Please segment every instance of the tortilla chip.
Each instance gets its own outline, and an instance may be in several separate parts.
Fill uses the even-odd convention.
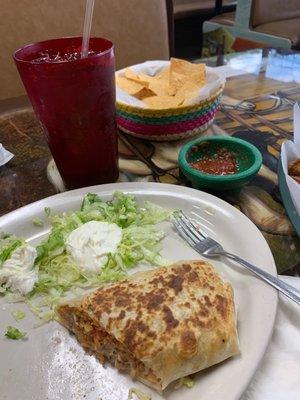
[[[143,100],[149,97],[152,97],[156,95],[150,88],[144,87],[140,90],[140,91],[134,94],[134,98],[135,97],[140,100]]]
[[[124,74],[127,79],[130,79],[134,81],[138,81],[140,80],[138,75],[134,73],[132,69],[130,68],[126,68]]]
[[[140,73],[138,76],[138,77],[140,81],[144,81],[149,83],[153,78],[154,80],[154,77],[152,77],[144,73]]]
[[[116,82],[117,86],[126,92],[131,95],[134,95],[144,88],[144,85],[140,83],[135,82],[124,77],[116,75]]]
[[[176,94],[175,97],[184,98],[183,104],[181,105],[185,106],[194,104],[194,100],[199,97],[199,86],[192,82],[187,81],[179,89]]]
[[[200,88],[205,85],[206,81],[206,75],[205,64],[194,64],[187,61],[174,58],[171,58],[170,63],[170,70],[169,89],[168,93],[171,95],[175,95],[178,91],[186,82],[190,82],[196,85]]]
[[[171,74],[176,73],[181,74],[187,77],[194,76],[192,77],[197,76],[199,80],[203,81],[204,79],[205,81],[206,73],[205,64],[202,63],[200,64],[191,63],[185,60],[178,59],[174,58],[170,58],[170,70]]]
[[[167,80],[168,82],[170,73],[170,67],[166,67],[166,68],[162,70],[158,73],[155,76],[156,79],[163,80]]]
[[[187,61],[174,58],[170,58],[170,66],[163,69],[154,76],[143,73],[136,74],[131,68],[126,68],[123,76],[117,76],[116,80],[118,86],[129,94],[146,103],[150,108],[157,109],[161,109],[176,108],[180,106],[193,104],[199,93],[199,89],[206,83],[205,73],[206,74],[205,64],[194,64]]]
[[[183,74],[175,73],[174,72],[170,74],[168,94],[174,96],[184,84],[186,81],[186,76],[182,75]]]
[[[169,85],[168,80],[164,80],[158,79],[155,77],[151,77],[145,74],[140,74],[139,76],[143,81],[148,80],[149,88],[152,92],[158,96],[165,95],[168,93],[168,87]]]
[[[160,96],[154,96],[144,99],[144,101],[150,108],[157,109],[163,109],[176,108],[180,106],[183,103],[184,99],[182,98],[166,95],[162,95]]]
[[[129,80],[133,81],[137,83],[139,83],[146,87],[149,87],[149,84],[147,80],[145,80],[141,79],[139,75],[135,74],[130,68],[126,68],[125,73],[125,78],[127,78]],[[145,75],[146,77],[148,76],[146,75]]]

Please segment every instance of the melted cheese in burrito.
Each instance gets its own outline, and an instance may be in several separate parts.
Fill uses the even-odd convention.
[[[209,263],[201,261],[183,261],[170,266],[138,273],[119,282],[107,285],[86,296],[82,299],[61,304],[56,310],[61,323],[73,332],[83,347],[98,358],[102,362],[108,361],[131,376],[160,391],[164,389],[170,382],[218,363],[239,352],[233,292],[231,285],[224,282]]]

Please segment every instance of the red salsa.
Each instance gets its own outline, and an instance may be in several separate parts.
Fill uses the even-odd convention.
[[[219,175],[228,175],[233,174],[238,172],[238,167],[236,157],[229,151],[225,147],[221,147],[217,149],[216,148],[216,152],[212,154],[204,154],[201,159],[195,162],[190,163],[191,167],[192,167],[200,171],[208,174]]]

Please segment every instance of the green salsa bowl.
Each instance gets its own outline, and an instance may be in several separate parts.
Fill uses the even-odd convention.
[[[179,166],[181,171],[187,179],[191,182],[193,187],[197,189],[205,189],[217,192],[221,192],[229,190],[238,190],[255,176],[259,170],[262,164],[262,156],[260,152],[255,146],[244,140],[238,138],[227,136],[213,136],[198,138],[185,144],[180,151],[179,156]],[[200,160],[205,156],[209,156],[216,153],[217,150],[223,148],[230,152],[235,158],[237,168],[237,172],[226,175],[219,175],[202,172],[189,164]]]

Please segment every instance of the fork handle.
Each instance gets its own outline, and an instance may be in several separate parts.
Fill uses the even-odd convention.
[[[269,284],[298,304],[300,305],[300,291],[290,285],[286,283],[274,276],[268,273],[253,265],[241,258],[231,253],[226,252],[222,252],[222,256],[223,255],[241,264],[256,275]]]

